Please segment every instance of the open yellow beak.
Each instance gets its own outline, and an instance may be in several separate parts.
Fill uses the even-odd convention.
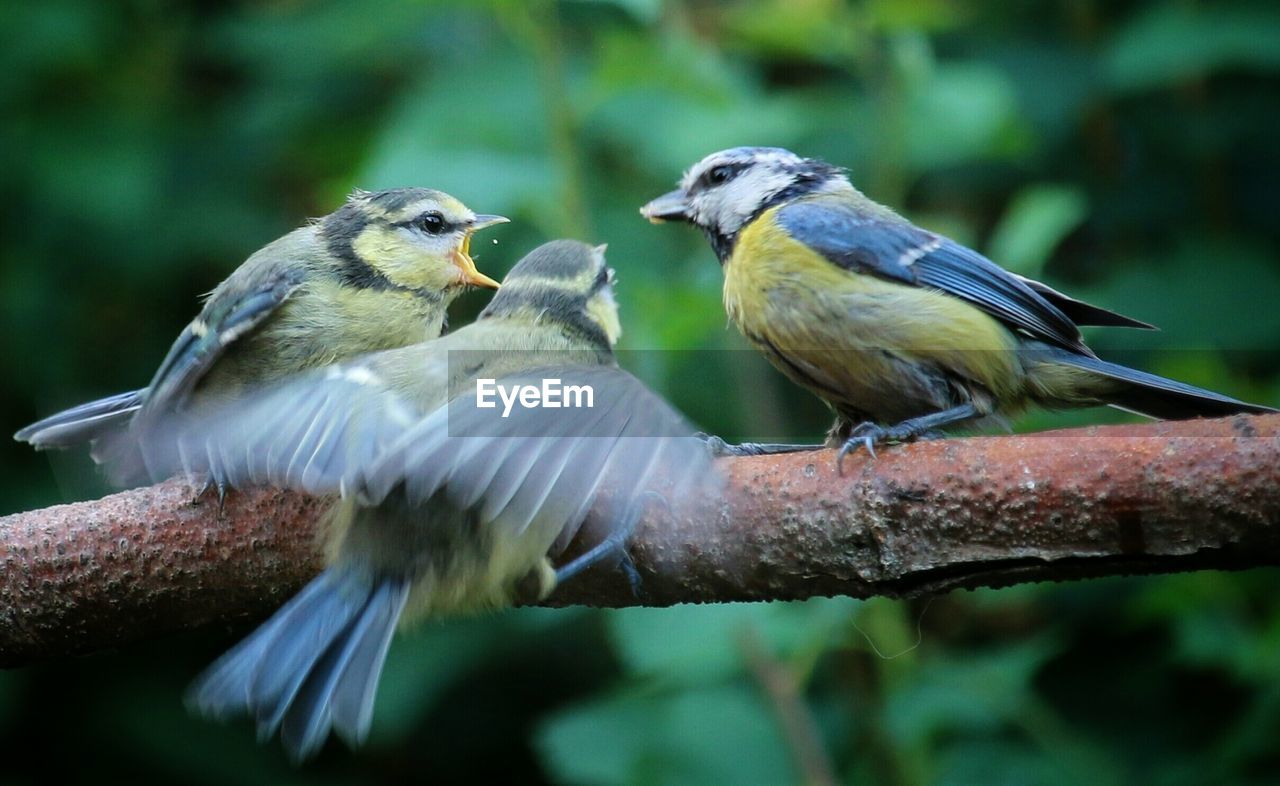
[[[500,283],[479,271],[470,255],[470,242],[474,232],[492,225],[509,222],[507,218],[495,215],[477,215],[463,239],[460,249],[455,252],[454,259],[455,265],[462,271],[462,279],[466,284],[493,289],[499,289]]]

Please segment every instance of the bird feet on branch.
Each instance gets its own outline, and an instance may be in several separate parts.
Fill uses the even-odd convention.
[[[837,467],[839,474],[843,474],[843,461],[846,456],[862,447],[873,459],[877,457],[875,446],[879,444],[907,442],[917,439],[930,439],[944,436],[939,432],[931,430],[915,431],[908,426],[909,422],[886,428],[867,420],[855,427],[841,447],[837,456]]]
[[[652,499],[659,502],[670,511],[667,501],[660,493],[648,491],[636,497],[624,514],[622,523],[617,527],[602,541],[555,571],[557,586],[595,564],[611,557],[616,560],[616,565],[625,575],[636,599],[643,599],[640,574],[627,548],[627,544],[645,508],[646,501]]]
[[[208,475],[192,499],[192,505],[200,505],[211,490],[216,492],[218,518],[222,519],[225,509],[225,501],[229,488],[225,480]]]
[[[893,426],[882,426],[870,421],[862,422],[850,431],[837,456],[837,473],[843,475],[842,464],[845,456],[864,446],[873,459],[877,456],[874,447],[879,444],[937,438],[943,436],[937,429],[952,424],[972,419],[979,414],[977,408],[970,402],[934,413],[905,420]]]

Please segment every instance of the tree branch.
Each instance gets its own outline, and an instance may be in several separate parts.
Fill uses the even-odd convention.
[[[878,459],[853,455],[838,476],[831,451],[724,460],[730,483],[726,500],[703,500],[672,512],[654,504],[638,527],[630,551],[643,577],[643,599],[636,599],[618,572],[595,569],[557,590],[548,604],[624,605],[936,593],[958,588],[1132,573],[1245,568],[1280,564],[1280,415],[1069,430],[1031,435],[944,440],[882,449]],[[263,489],[231,492],[221,519],[213,502],[193,503],[190,485],[173,480],[103,498],[0,518],[0,666],[14,666],[44,658],[88,652],[211,622],[260,618],[279,605],[322,567],[314,525],[324,502],[286,491]]]

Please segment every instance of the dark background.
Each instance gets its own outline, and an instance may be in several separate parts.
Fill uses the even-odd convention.
[[[563,235],[610,244],[629,349],[742,349],[719,304],[720,274],[708,246],[692,229],[646,226],[636,210],[705,153],[730,145],[775,143],[846,166],[866,193],[1028,275],[1163,327],[1163,332],[1097,331],[1089,338],[1103,355],[1251,400],[1280,405],[1280,152],[1280,10],[1273,4],[1078,1],[1007,3],[807,0],[424,3],[380,1],[251,3],[50,1],[0,5],[0,297],[4,431],[81,400],[143,385],[205,293],[259,245],[338,205],[351,187],[433,186],[514,222],[477,238],[480,267],[497,277],[536,242]],[[257,746],[248,724],[221,726],[187,716],[179,700],[185,684],[243,630],[208,630],[110,653],[0,673],[0,783],[464,783],[801,784],[752,653],[798,681],[839,781],[852,784],[1259,784],[1280,782],[1280,573],[1271,570],[1106,580],[959,593],[924,603],[831,601],[616,612],[527,610],[424,627],[393,646],[368,747],[354,755],[334,742],[314,764],[291,770],[276,744]],[[817,438],[826,426],[824,410],[748,352],[725,352],[717,365],[648,351],[639,371],[706,427],[732,438]],[[13,512],[104,492],[83,454],[40,455],[12,442],[1,446],[0,511]],[[1097,410],[1020,419],[1019,430],[1123,418]],[[454,324],[468,320],[487,297],[475,292],[456,304]]]

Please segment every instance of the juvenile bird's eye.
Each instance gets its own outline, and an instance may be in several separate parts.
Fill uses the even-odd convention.
[[[441,215],[436,212],[429,212],[420,217],[417,222],[418,226],[424,231],[430,234],[439,234],[445,230],[446,223]]]

